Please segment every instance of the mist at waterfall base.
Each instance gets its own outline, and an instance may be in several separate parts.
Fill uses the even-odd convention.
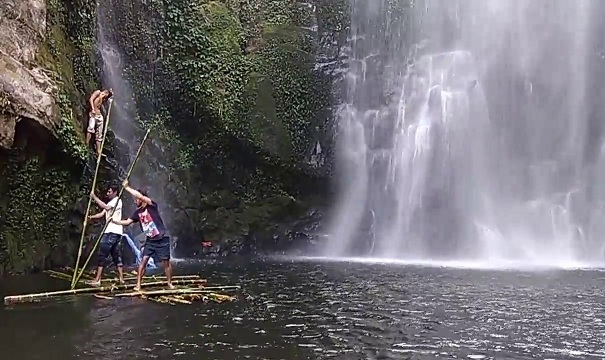
[[[605,247],[605,172],[602,115],[604,111],[602,82],[605,77],[602,17],[605,13],[605,3],[594,1],[466,0],[434,0],[403,2],[351,0],[351,26],[348,70],[339,114],[338,145],[338,186],[340,193],[331,218],[330,237],[321,255],[326,258],[492,267],[523,266],[569,267],[602,266]]]
[[[125,57],[119,46],[119,36],[125,36],[121,32],[115,12],[123,10],[120,4],[109,1],[98,2],[97,15],[97,49],[100,56],[102,87],[112,89],[113,94],[109,124],[109,128],[115,136],[117,147],[115,152],[116,160],[120,174],[120,179],[116,179],[116,184],[121,184],[122,180],[126,178],[127,170],[134,160],[137,151],[143,139],[145,129],[141,129],[137,124],[139,113],[138,104],[132,87],[125,75]],[[170,225],[170,214],[171,208],[163,194],[164,190],[162,185],[149,178],[146,170],[141,168],[148,167],[150,162],[157,162],[161,163],[163,159],[151,159],[147,150],[153,141],[153,133],[151,133],[145,145],[129,180],[132,186],[136,188],[142,187],[149,190],[151,197],[159,204],[164,222]],[[126,205],[123,216],[129,215],[135,209],[126,192],[122,197]],[[175,238],[171,235],[171,257],[176,261],[174,251],[176,244]],[[140,234],[136,237],[143,239],[144,235]],[[146,109],[148,113],[156,109]]]

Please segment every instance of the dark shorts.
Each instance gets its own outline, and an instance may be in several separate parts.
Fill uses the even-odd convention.
[[[170,260],[170,239],[167,235],[158,240],[152,240],[146,239],[143,250],[143,256],[148,256],[154,259],[154,261]]]
[[[122,235],[111,233],[105,233],[102,237],[99,247],[98,258],[98,266],[105,267],[110,265],[109,257],[111,256],[114,265],[119,266],[123,266],[121,250],[120,243]]]

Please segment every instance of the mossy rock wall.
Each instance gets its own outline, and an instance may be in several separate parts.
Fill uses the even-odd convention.
[[[31,14],[46,14],[46,18],[22,19],[18,17],[11,18],[15,27],[26,25],[28,20],[46,25],[43,34],[32,34],[30,44],[35,51],[33,58],[19,60],[29,69],[45,75],[49,85],[48,92],[52,95],[57,111],[52,113],[58,118],[48,120],[59,124],[55,133],[26,117],[17,117],[13,145],[0,151],[0,274],[29,271],[56,265],[69,265],[74,261],[89,188],[81,185],[90,183],[90,171],[85,171],[85,163],[90,160],[90,152],[84,142],[84,130],[87,113],[85,96],[95,87],[97,80],[92,54],[95,25],[95,3],[85,0],[51,0],[46,3],[46,8],[38,8]],[[28,5],[20,0],[14,0],[4,8],[6,16],[19,15],[8,10]],[[0,115],[11,116],[14,106],[0,109]]]
[[[2,200],[0,207],[0,272],[18,272],[55,265],[73,264],[92,172],[84,166],[91,163],[91,152],[84,144],[87,96],[104,81],[96,35],[97,16],[102,10],[110,20],[102,21],[103,29],[119,49],[123,62],[122,76],[132,85],[133,99],[118,99],[136,106],[136,140],[151,126],[153,130],[134,175],[138,186],[152,188],[154,197],[162,198],[164,216],[180,243],[199,243],[202,238],[218,241],[265,230],[273,224],[297,217],[326,196],[328,165],[309,165],[309,155],[319,144],[328,151],[331,143],[332,106],[337,103],[334,86],[340,64],[340,49],[346,41],[348,0],[315,0],[307,2],[288,0],[175,0],[130,1],[109,0],[98,3],[87,0],[48,0],[47,4],[46,31],[31,65],[45,69],[57,89],[52,92],[59,118],[56,134],[49,134],[22,120],[17,127],[16,146],[0,152],[0,193]],[[104,165],[99,182],[116,180],[115,169]],[[122,151],[110,133],[108,148],[112,151]],[[121,154],[114,154],[122,159],[124,168],[129,165]]]
[[[329,106],[332,96],[330,83],[321,71],[316,70],[318,47],[317,32],[312,30],[315,25],[315,12],[303,3],[291,0],[254,0],[238,2],[228,1],[181,0],[167,3],[163,14],[162,43],[166,55],[163,60],[176,94],[190,103],[189,106],[201,109],[229,134],[285,164],[301,164],[316,128],[327,121],[321,111]]]
[[[317,66],[321,63],[339,63],[340,48],[346,40],[347,0],[301,2],[289,0],[182,0],[166,1],[156,0],[145,4],[110,1],[105,4],[106,30],[119,49],[124,64],[123,75],[133,89],[141,129],[153,126],[152,138],[156,141],[146,151],[136,174],[143,184],[165,202],[164,207],[171,230],[180,239],[197,243],[203,238],[218,240],[265,228],[276,222],[300,215],[319,198],[325,198],[329,172],[308,165],[309,154],[320,141],[324,147],[331,145],[331,104],[335,103],[334,78],[338,76],[333,66]]]

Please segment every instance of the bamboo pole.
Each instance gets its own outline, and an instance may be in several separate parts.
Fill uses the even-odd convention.
[[[192,303],[192,301],[190,301],[174,297],[161,297],[169,301],[171,301],[182,304],[191,305]]]
[[[197,279],[202,279],[200,276],[196,275],[185,275],[181,276],[172,276],[172,280],[176,280]],[[168,278],[165,276],[146,276],[142,278],[144,279],[142,280],[159,280],[161,279],[164,280]],[[120,281],[116,278],[111,278],[109,279],[101,279],[102,284],[106,282],[109,283],[117,282]],[[137,276],[134,276],[130,277],[124,277],[124,281],[133,281],[137,280]]]
[[[200,287],[200,289],[205,290],[230,290],[241,289],[241,286],[237,285],[225,285],[223,286],[204,286]]]
[[[52,270],[45,270],[44,272],[48,274],[52,277],[63,279],[70,281],[72,280],[73,274],[72,272],[60,272]],[[89,274],[84,274],[85,279],[94,279],[94,277]]]
[[[55,271],[51,270],[44,271],[52,277],[57,278],[64,280],[71,281],[72,277],[70,275]]]
[[[122,293],[118,293],[113,296],[115,297],[127,297],[144,296],[171,295],[194,294],[212,294],[213,292],[212,290],[200,289],[183,288],[181,289],[166,289],[147,291],[137,291]]]
[[[129,284],[125,285],[113,285],[100,287],[84,288],[50,292],[29,294],[8,296],[4,298],[4,304],[32,302],[38,300],[58,296],[74,295],[79,294],[94,293],[113,292],[121,290],[129,290],[134,288],[137,284]],[[189,285],[206,283],[206,279],[191,279],[189,280],[179,280],[173,281],[173,285]],[[141,283],[141,287],[150,287],[167,285],[167,281],[160,281],[156,282]]]
[[[92,185],[91,192],[95,190],[98,172],[100,166],[104,144],[109,126],[110,116],[113,101],[110,97],[110,102],[106,119],[104,132],[100,147],[101,147],[100,152],[97,148],[97,161]],[[89,195],[88,203],[84,219],[80,242],[79,244],[78,255],[76,259],[75,269],[78,268],[83,246],[86,229],[88,222],[88,218],[90,210],[92,203],[92,196]],[[72,284],[75,283],[75,271],[74,273],[74,278],[72,278]]]
[[[54,278],[68,281],[72,281],[72,275],[51,270],[45,270],[45,273]],[[182,279],[203,279],[198,275],[183,275],[179,276],[172,276],[172,280]],[[143,276],[143,280],[164,280],[168,277],[164,276],[151,275],[147,276]],[[103,283],[107,283],[118,282],[118,278],[105,278],[100,280]],[[123,281],[134,281],[138,278],[135,276],[125,276]],[[83,279],[81,279],[77,282],[79,283],[83,282]]]
[[[96,298],[107,300],[111,300],[114,298],[111,296],[107,296],[100,294],[94,294],[92,295]]]
[[[177,276],[172,276],[173,281],[174,280],[177,279],[201,279],[201,276],[197,275],[181,275]],[[144,276],[143,279],[165,279],[168,277],[164,276],[148,275],[150,276]],[[136,281],[136,276],[132,279],[135,279]]]
[[[111,211],[111,213],[96,241],[94,246],[91,251],[79,274],[76,277],[75,274],[78,271],[77,266],[74,272],[74,279],[72,279],[71,287],[72,291],[85,270],[95,251],[102,237],[104,232],[108,226],[112,218],[116,208],[115,206]],[[149,134],[151,129],[148,129],[143,138],[140,145],[135,157],[129,169],[125,180],[128,180],[140,155],[142,149]],[[118,201],[120,201],[121,196],[124,190],[124,186],[122,186],[119,193],[117,197]]]
[[[232,301],[236,300],[236,297],[222,294],[218,294],[213,292],[209,294],[209,297],[216,302],[222,303],[223,302],[228,301]]]

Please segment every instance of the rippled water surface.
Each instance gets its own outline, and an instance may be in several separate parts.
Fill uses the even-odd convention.
[[[83,296],[38,304],[0,308],[0,347],[4,359],[324,359],[422,359],[445,358],[498,359],[506,358],[577,359],[605,358],[605,272],[584,270],[556,270],[524,272],[346,263],[267,261],[239,261],[224,263],[203,262],[178,264],[178,273],[201,273],[213,284],[240,284],[250,296],[247,300],[226,304],[163,305],[138,299],[103,300]],[[64,282],[36,275],[0,279],[0,295],[65,288]]]

